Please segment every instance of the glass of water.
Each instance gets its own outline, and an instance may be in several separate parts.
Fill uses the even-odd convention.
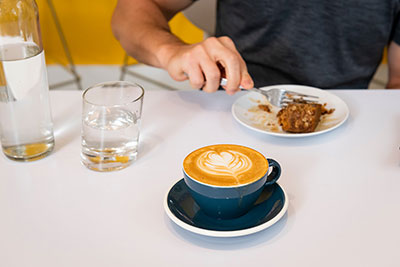
[[[98,171],[111,171],[125,168],[137,159],[141,116],[144,93],[144,89],[139,85],[134,83],[123,81],[101,83],[93,86],[85,90],[83,94],[82,129],[82,154],[81,152],[82,163],[90,169]]]

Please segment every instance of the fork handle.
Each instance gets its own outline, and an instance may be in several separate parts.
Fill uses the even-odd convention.
[[[254,87],[248,90],[251,91],[259,93],[265,95],[265,91],[262,90],[258,88]]]
[[[226,86],[227,84],[227,79],[223,77],[224,78],[221,78],[220,82],[220,86]],[[239,88],[243,90],[247,90],[245,88],[239,85]],[[252,89],[257,89],[255,88],[254,88]],[[251,88],[250,90],[252,90]]]

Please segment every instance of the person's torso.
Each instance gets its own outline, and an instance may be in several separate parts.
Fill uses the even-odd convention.
[[[366,88],[376,68],[381,61],[383,49],[389,42],[393,28],[398,17],[400,6],[399,0],[286,0],[277,1],[269,0],[218,0],[217,28],[216,36],[226,35],[232,38],[245,60],[257,86],[291,83],[309,85],[324,88]]]

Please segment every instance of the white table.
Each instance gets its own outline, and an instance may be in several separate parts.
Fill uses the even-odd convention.
[[[347,103],[350,109],[350,117],[346,123],[334,131],[310,138],[290,139],[267,136],[244,127],[235,121],[231,114],[231,105],[242,93],[231,97],[223,93],[151,91],[145,95],[139,159],[131,167],[120,171],[105,173],[90,171],[80,164],[80,129],[81,91],[51,91],[51,98],[56,140],[56,150],[48,157],[35,162],[25,163],[13,162],[0,155],[0,266],[33,266],[48,267],[75,266],[284,266],[400,266],[400,91],[350,91],[332,91]],[[287,214],[275,225],[259,233],[238,238],[212,238],[191,233],[175,225],[166,215],[163,209],[164,196],[173,183],[182,177],[181,168],[183,157],[193,149],[213,143],[234,143],[249,146],[280,162],[283,168],[280,184],[288,194],[290,202]]]

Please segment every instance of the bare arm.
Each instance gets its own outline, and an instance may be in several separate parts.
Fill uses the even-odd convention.
[[[141,62],[157,67],[162,67],[163,53],[159,50],[165,45],[182,45],[181,41],[170,33],[168,22],[176,13],[190,5],[191,0],[174,0],[170,1],[154,0],[119,0],[113,14],[112,21],[112,28],[114,34],[128,54],[134,57]]]
[[[203,87],[204,91],[213,92],[219,87],[220,73],[217,64],[218,62],[225,68],[225,72],[228,79],[228,84],[225,88],[230,95],[239,90],[239,84],[248,89],[253,86],[253,82],[247,71],[246,65],[231,39],[227,37],[209,38],[200,43],[190,45],[184,43],[171,33],[167,22],[177,13],[190,5],[193,0],[119,0],[115,9],[112,20],[112,28],[114,34],[128,54],[143,63],[162,68],[167,70],[172,78],[178,81],[189,79],[192,87],[197,88]]]
[[[400,46],[394,42],[392,41],[388,48],[388,59],[389,75],[389,79],[386,87],[389,89],[400,89]]]

